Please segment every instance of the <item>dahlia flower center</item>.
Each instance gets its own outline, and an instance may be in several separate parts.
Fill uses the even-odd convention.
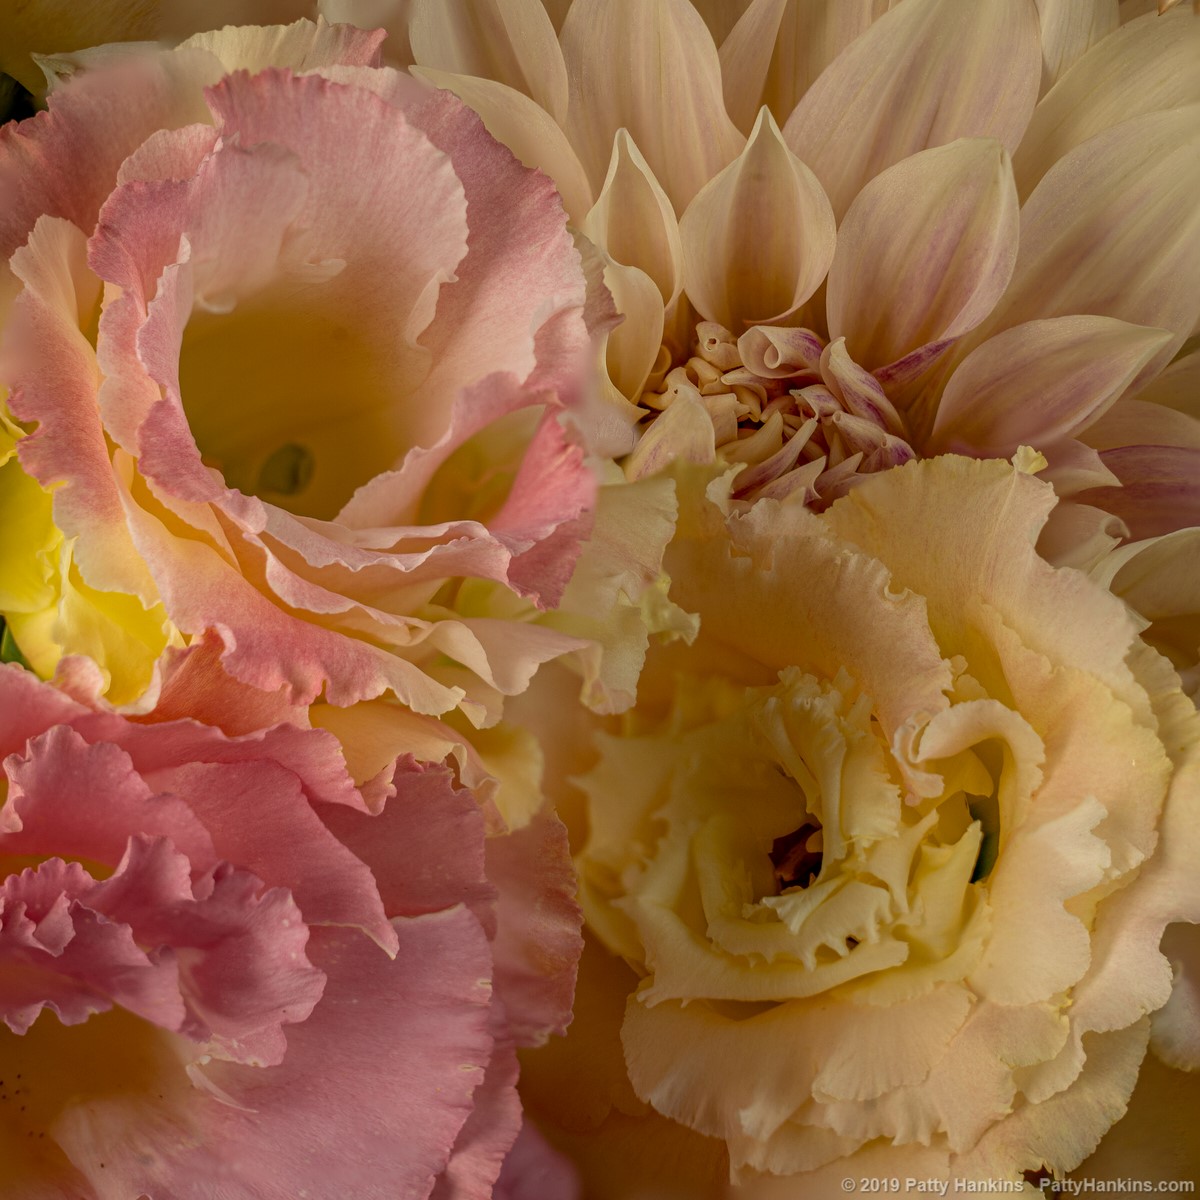
[[[244,302],[228,313],[194,312],[185,329],[179,364],[181,396],[189,425],[204,461],[221,472],[228,485],[301,515],[332,519],[360,485],[396,464],[408,444],[395,419],[397,390],[406,391],[351,315],[269,296]]]
[[[643,425],[643,436],[669,436],[664,416],[681,401],[702,406],[711,421],[717,455],[728,464],[745,464],[734,482],[734,499],[748,503],[763,497],[782,499],[799,491],[809,507],[821,511],[867,475],[903,464],[916,456],[905,421],[872,375],[851,360],[842,338],[830,345],[810,330],[755,326],[737,338],[719,323],[701,322],[695,328],[687,357],[657,377],[658,386],[643,393],[638,403],[651,410]]]

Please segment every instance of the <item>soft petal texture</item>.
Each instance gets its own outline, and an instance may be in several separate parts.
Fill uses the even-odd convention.
[[[936,453],[938,448],[998,456],[1012,455],[1022,443],[1039,448],[1079,433],[1105,413],[1143,368],[1172,339],[1168,331],[1141,328],[1105,317],[1061,317],[1022,325],[991,338],[968,356],[952,377],[940,401],[929,451]]]
[[[555,603],[569,579],[594,503],[595,479],[558,415],[586,400],[584,371],[592,352],[589,290],[552,187],[517,164],[458,102],[397,75],[354,66],[379,39],[344,31],[326,46],[324,25],[286,30],[206,35],[175,55],[156,52],[136,69],[195,86],[197,62],[216,69],[274,55],[307,67],[341,59],[340,84],[312,75],[232,75],[191,106],[218,126],[161,130],[124,164],[89,251],[91,266],[110,286],[94,355],[85,334],[94,316],[96,280],[78,272],[80,232],[44,216],[35,234],[47,264],[26,247],[13,260],[21,282],[19,345],[6,367],[22,419],[41,422],[27,449],[30,472],[45,486],[61,483],[62,530],[89,548],[79,566],[87,585],[134,594],[148,610],[161,601],[177,631],[192,638],[218,628],[225,644],[224,666],[243,682],[306,704],[320,693],[342,705],[390,691],[421,713],[441,713],[462,701],[477,720],[526,684],[538,664],[580,643],[529,622],[502,638],[503,619],[459,619],[430,602],[446,578],[493,578],[540,608]],[[46,356],[64,373],[54,412],[43,403]],[[471,502],[464,486],[473,469],[493,472],[490,493]],[[70,126],[82,101],[67,84],[57,123]],[[514,240],[491,220],[494,211],[523,230]],[[437,667],[440,654],[466,667],[467,677]],[[49,187],[64,187],[53,162],[41,169]],[[248,210],[261,214],[255,229],[233,216]],[[235,415],[239,394],[253,396],[248,411]]]
[[[855,361],[870,369],[886,366],[921,348],[956,338],[983,321],[1009,283],[1017,255],[1018,208],[1009,159],[1002,145],[983,139],[964,139],[914,155],[882,172],[862,189],[842,221],[828,282],[827,307],[830,337],[844,337]]]
[[[701,190],[688,206],[679,224],[684,258],[684,284],[689,297],[703,318],[736,330],[761,322],[786,321],[816,291],[834,256],[835,226],[829,203],[814,174],[787,148],[769,111],[762,110],[743,153]]]
[[[726,115],[721,95],[720,68],[714,43],[698,12],[685,0],[575,0],[568,13],[560,36],[570,84],[567,130],[597,193],[603,183],[617,129],[626,127],[680,214],[701,187],[740,152],[744,139]]]
[[[1036,99],[1041,68],[1036,9],[1032,3],[985,0],[968,8],[951,0],[910,0],[877,20],[830,64],[789,115],[783,133],[790,148],[820,179],[839,219],[861,187],[882,170],[917,151],[967,137],[994,137],[1012,153],[1026,127]]]
[[[487,0],[483,3],[467,3],[460,0],[444,3],[433,0],[413,0],[410,6],[408,32],[417,65],[458,74],[488,77],[528,95],[561,124],[566,115],[568,85],[565,65],[551,22],[539,0]]]
[[[1176,336],[1157,357],[1159,367],[1166,364],[1193,329],[1200,311],[1200,300],[1190,282],[1200,271],[1200,217],[1186,199],[1200,186],[1200,158],[1195,151],[1200,135],[1200,106],[1191,105],[1133,118],[1100,133],[1072,149],[1045,174],[1022,209],[1020,251],[1011,285],[984,329],[991,333],[1033,319],[1089,313],[1172,331]]]
[[[728,1147],[736,1196],[822,1194],[827,1182],[894,1171],[969,1182],[1015,1181],[1045,1164],[1060,1177],[1077,1167],[1124,1112],[1149,1040],[1147,1016],[1171,997],[1171,965],[1157,945],[1168,925],[1192,920],[1200,723],[1169,667],[1138,640],[1139,626],[1122,603],[1076,570],[1050,567],[1033,546],[1056,501],[1051,487],[1011,464],[944,457],[872,476],[818,516],[791,502],[734,509],[719,468],[679,468],[685,513],[667,558],[676,596],[702,618],[695,645],[653,652],[631,717],[594,735],[590,753],[566,751],[588,805],[563,801],[580,841],[581,898],[591,931],[615,956],[580,973],[578,1014],[588,1024],[562,1046],[530,1056],[529,1107],[580,1161],[599,1196],[624,1196],[653,1173],[633,1160],[618,1171],[595,1163],[595,1146],[618,1147],[617,1124],[652,1126],[624,1089],[690,1131]],[[547,1100],[566,1063],[592,1086],[557,1113]],[[625,1071],[609,1061],[619,1018]]]
[[[1176,10],[1164,16],[1147,15],[1102,40],[1074,63],[1048,95],[1038,105],[1012,162],[1021,198],[1026,199],[1043,176],[1069,151],[1103,130],[1144,114],[1200,101],[1200,27],[1186,10]],[[1073,6],[1059,3],[1054,6],[1062,11]],[[1077,10],[1094,6],[1074,5]]]
[[[1080,56],[1119,26],[1118,0],[1037,0],[1043,55],[1042,92],[1049,90]]]
[[[853,0],[831,6],[822,0],[752,0],[719,47],[726,107],[738,127],[749,134],[760,106],[766,104],[780,124],[785,122],[804,93],[832,60],[876,19],[895,5],[898,0]]]

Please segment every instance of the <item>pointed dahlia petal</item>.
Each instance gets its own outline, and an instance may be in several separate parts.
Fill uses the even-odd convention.
[[[524,93],[495,80],[417,66],[412,73],[439,88],[453,92],[480,116],[489,133],[509,149],[527,167],[542,171],[554,181],[569,219],[579,226],[593,203],[593,193],[582,165],[562,130],[546,110]]]
[[[571,87],[567,131],[597,192],[603,183],[617,129],[627,128],[679,213],[701,187],[740,152],[744,140],[725,112],[721,92],[720,66],[715,45],[701,17],[687,0],[574,0],[564,24],[561,41]]]
[[[1120,517],[1129,528],[1131,537],[1137,539],[1153,537],[1200,524],[1200,449],[1176,446],[1132,445],[1101,451],[1101,459],[1120,481],[1123,486],[1088,490],[1075,497],[1079,502],[1098,506]]]
[[[652,279],[637,267],[611,263],[605,269],[604,279],[624,320],[608,337],[606,352],[606,366],[613,385],[629,400],[637,403],[657,359],[662,344],[664,324],[661,296]]]
[[[550,18],[539,0],[411,0],[408,31],[413,52],[419,66],[495,80],[529,96],[560,123],[566,118],[568,86],[564,60]]]
[[[582,227],[582,232],[619,263],[639,268],[654,281],[660,291],[664,308],[674,303],[683,288],[682,247],[678,223],[669,199],[627,130],[621,129],[616,134],[607,176],[595,205],[587,215]]]
[[[977,337],[1035,319],[1084,313],[1115,317],[1129,323],[1171,330],[1175,335],[1155,363],[1163,366],[1193,330],[1200,315],[1200,291],[1194,285],[1200,274],[1200,207],[1193,202],[1200,189],[1200,104],[1137,117],[1099,134],[1073,149],[1046,174],[1022,209],[1020,253],[1009,289]]]
[[[833,5],[824,0],[753,0],[719,48],[727,111],[741,130],[749,133],[760,105],[766,104],[778,121],[783,123],[820,73],[857,37],[900,0],[843,0]]]
[[[788,318],[817,290],[834,255],[835,227],[830,205],[814,174],[788,150],[770,112],[763,108],[744,152],[697,195],[681,218],[685,289],[691,302],[704,317],[738,332],[753,324]]]
[[[1019,212],[1008,154],[1000,144],[988,139],[961,139],[948,145],[923,151],[887,169],[866,185],[851,205],[838,231],[837,246],[828,279],[827,302],[830,338],[844,337],[855,361],[871,369],[883,367],[933,343],[960,336],[985,318],[1008,285],[1018,253]]]
[[[992,0],[964,5],[955,0],[909,0],[874,23],[831,63],[796,106],[783,129],[788,146],[812,168],[824,186],[839,219],[863,185],[888,166],[919,151],[964,137],[992,137],[1014,151],[1024,131],[1037,98],[1041,59],[1035,6]]]
[[[1037,0],[1043,56],[1042,93],[1046,93],[1087,50],[1119,27],[1119,8],[1117,0]]]
[[[1200,25],[1188,11],[1178,10],[1161,17],[1151,13],[1117,31],[1084,54],[1039,103],[1012,162],[1021,199],[1026,199],[1043,176],[1069,151],[1096,134],[1135,117],[1200,101]]]
[[[1008,457],[1023,443],[1037,448],[1075,435],[1096,419],[1122,394],[1143,367],[1171,340],[1168,331],[1139,327],[1105,317],[1077,316],[1030,322],[1001,333],[975,349],[955,371],[941,399],[927,453],[954,450],[975,455]]]

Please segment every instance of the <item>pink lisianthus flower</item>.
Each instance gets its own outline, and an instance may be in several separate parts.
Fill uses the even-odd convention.
[[[0,254],[11,304],[0,368],[19,436],[19,467],[53,495],[53,515],[83,584],[166,612],[161,645],[220,630],[226,670],[242,681],[306,704],[317,697],[342,706],[388,692],[420,714],[463,708],[476,722],[496,713],[502,696],[521,691],[538,665],[583,643],[528,619],[561,598],[591,519],[597,483],[561,418],[582,404],[593,322],[605,319],[601,288],[589,288],[552,184],[519,164],[460,102],[392,70],[370,69],[381,35],[306,23],[197,36],[174,51],[109,48],[78,58],[79,71],[51,94],[49,112],[4,132],[0,176],[16,194],[0,221]],[[462,579],[478,580],[525,603],[514,620],[458,596]],[[253,77],[237,67],[278,66]]]
[[[471,793],[453,787],[447,769],[397,762],[393,796],[375,816],[351,782],[333,736],[282,724],[233,737],[191,719],[126,718],[80,702],[13,665],[0,667],[0,748],[7,799],[0,813],[0,1093],[0,1159],[11,1194],[41,1198],[222,1197],[487,1197],[520,1130],[515,1044],[535,1041],[566,1023],[579,936],[564,832],[557,822],[542,816],[517,837],[485,840],[482,814]],[[539,1148],[526,1135],[514,1171],[539,1177]],[[223,696],[231,721],[254,718],[237,707],[245,693],[231,686]]]

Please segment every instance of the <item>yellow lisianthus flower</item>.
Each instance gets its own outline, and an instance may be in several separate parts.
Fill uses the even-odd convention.
[[[108,700],[117,705],[129,704],[148,690],[157,658],[169,643],[181,644],[180,636],[158,602],[147,609],[136,596],[93,589],[81,576],[72,556],[73,540],[66,538],[54,522],[52,494],[23,470],[16,450],[24,431],[0,407],[0,612],[6,624],[4,654],[11,659],[15,652],[42,678],[51,678],[65,655],[86,655],[99,666]]]

